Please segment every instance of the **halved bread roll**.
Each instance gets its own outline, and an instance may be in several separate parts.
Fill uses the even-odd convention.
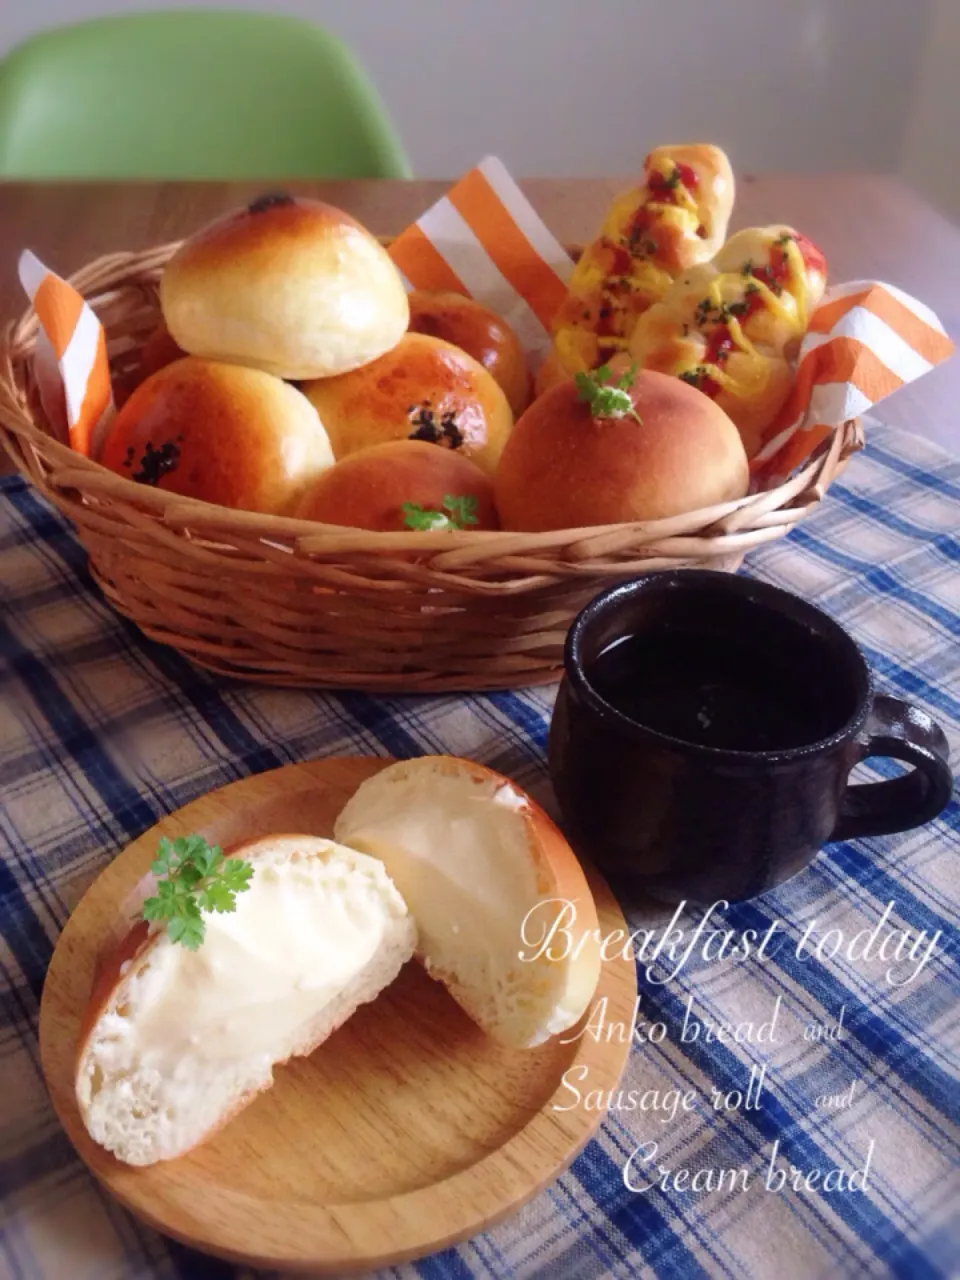
[[[582,868],[559,830],[537,804],[506,778],[471,761],[449,756],[425,756],[391,765],[361,784],[335,823],[335,838],[382,860],[417,922],[417,954],[430,974],[442,982],[467,1013],[489,1036],[510,1047],[532,1047],[573,1026],[581,1018],[596,990],[601,964],[597,911]]]
[[[292,1057],[309,1054],[360,1006],[390,984],[414,951],[415,926],[405,904],[379,861],[315,836],[274,836],[231,851],[255,867],[250,887],[239,895],[233,913],[205,914],[206,936],[196,952],[172,941],[163,927],[139,921],[99,971],[81,1034],[76,1077],[76,1096],[83,1121],[92,1138],[127,1164],[142,1166],[179,1156],[206,1139],[273,1083],[273,1067]]]

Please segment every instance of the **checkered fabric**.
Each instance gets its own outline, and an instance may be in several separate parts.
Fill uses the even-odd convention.
[[[663,1112],[615,1109],[571,1169],[512,1219],[462,1246],[380,1275],[458,1278],[724,1277],[793,1280],[894,1276],[915,1280],[960,1275],[960,992],[957,945],[960,904],[960,808],[956,795],[941,819],[908,834],[827,846],[811,867],[780,889],[722,914],[727,928],[762,932],[779,919],[787,945],[762,961],[692,962],[669,984],[640,970],[643,1019],[668,1025],[663,1042],[634,1047],[624,1089],[697,1090],[696,1110],[665,1119]],[[84,553],[63,521],[20,478],[6,478],[0,496],[3,692],[0,714],[0,927],[0,1275],[28,1280],[112,1280],[117,1277],[231,1277],[251,1274],[170,1243],[141,1225],[99,1191],[76,1158],[47,1101],[38,1059],[37,1016],[45,969],[69,910],[98,871],[130,840],[174,808],[232,779],[304,758],[359,753],[401,756],[448,751],[487,762],[547,801],[544,747],[555,688],[469,697],[378,697],[254,688],[199,672],[174,653],[147,641],[106,606],[87,574]],[[752,552],[743,571],[800,593],[831,613],[855,635],[873,666],[881,690],[916,702],[941,722],[951,742],[955,773],[960,749],[960,463],[919,438],[870,424],[867,444],[817,512],[787,538]],[[875,925],[891,900],[890,927],[942,934],[934,954],[912,983],[888,985],[883,962],[849,962],[843,954],[797,957],[795,944],[808,924],[852,934]],[[680,1042],[687,1000],[699,1022],[768,1019],[780,996],[777,1044]],[[767,1190],[765,1182],[774,1141],[781,1168],[861,1170],[873,1143],[867,1190]],[[708,1190],[656,1185],[655,1165],[672,1170],[747,1169],[751,1183]],[[710,1091],[745,1090],[752,1062],[769,1064],[759,1110],[714,1111]],[[632,1151],[656,1141],[656,1160],[635,1163],[631,1191],[622,1172]],[[805,1039],[805,1027],[836,1024],[843,1009],[842,1038]],[[847,1107],[817,1107],[821,1095],[848,1095]],[[878,777],[896,766],[872,761],[858,772]]]

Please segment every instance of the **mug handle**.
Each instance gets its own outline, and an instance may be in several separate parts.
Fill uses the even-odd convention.
[[[891,834],[920,826],[938,816],[949,802],[953,785],[948,756],[948,742],[941,727],[920,709],[892,697],[877,695],[859,740],[861,761],[871,756],[892,758],[915,766],[909,772],[897,778],[849,786],[842,798],[838,822],[829,840],[840,841],[858,837]]]

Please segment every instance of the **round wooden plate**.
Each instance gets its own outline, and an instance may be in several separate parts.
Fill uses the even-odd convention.
[[[157,1230],[200,1250],[255,1267],[330,1273],[395,1265],[466,1239],[506,1216],[562,1172],[596,1130],[604,1112],[568,1107],[573,1095],[561,1085],[564,1073],[576,1065],[588,1070],[576,1083],[583,1090],[616,1088],[629,1051],[629,1040],[573,1033],[530,1051],[511,1051],[490,1041],[415,961],[407,964],[396,982],[358,1012],[311,1056],[295,1060],[275,1071],[275,1083],[206,1144],[178,1159],[139,1169],[125,1166],[90,1139],[79,1116],[72,1085],[80,1019],[92,985],[96,955],[154,856],[159,837],[198,832],[224,846],[274,832],[332,835],[334,819],[359,783],[390,762],[382,759],[336,758],[288,766],[228,785],[192,802],[145,833],[109,865],[80,901],[59,939],[44,985],[40,1019],[41,1061],[53,1105],[73,1145],[96,1177],[122,1204]],[[632,1027],[636,992],[634,964],[618,959],[604,964],[596,999],[607,997],[605,1020]],[[590,874],[604,934],[626,925],[606,885]]]

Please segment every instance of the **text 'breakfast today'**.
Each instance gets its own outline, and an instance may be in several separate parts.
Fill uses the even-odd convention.
[[[884,976],[889,986],[906,986],[913,982],[936,952],[943,931],[914,930],[889,924],[897,903],[889,901],[876,925],[848,934],[838,928],[819,929],[816,917],[805,925],[799,939],[790,936],[781,920],[773,919],[763,928],[734,929],[709,926],[713,915],[730,907],[725,899],[712,904],[690,930],[679,923],[689,904],[681,902],[664,928],[616,929],[605,935],[576,931],[577,905],[568,899],[542,899],[523,918],[520,938],[527,949],[518,953],[522,961],[533,962],[543,957],[557,962],[575,955],[593,940],[599,940],[603,961],[632,960],[646,964],[645,979],[652,984],[663,984],[678,976],[693,957],[707,963],[725,961],[741,962],[755,957],[762,962],[790,951],[797,960],[828,961],[840,957],[852,963],[878,962],[887,965]]]

